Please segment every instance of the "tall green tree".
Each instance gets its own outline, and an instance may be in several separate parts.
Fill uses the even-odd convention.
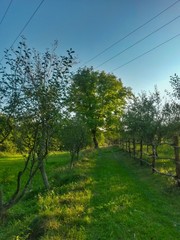
[[[134,96],[132,100],[129,104],[125,113],[123,116],[123,120],[124,128],[127,133],[131,138],[135,138],[138,140],[144,139],[142,140],[146,143],[152,144],[156,144],[161,141],[162,131],[162,126],[164,119],[162,112],[162,100],[159,93],[157,89],[155,89],[155,91],[149,95],[148,96],[146,92],[143,92],[137,96]]]
[[[170,82],[172,87],[172,92],[168,94],[170,98],[166,103],[163,110],[164,110],[164,114],[166,117],[165,125],[166,127],[166,136],[170,138],[170,137],[173,138],[174,148],[175,157],[176,171],[176,176],[177,184],[180,188],[180,148],[179,144],[180,132],[180,77],[176,74],[170,78]]]
[[[165,126],[166,124],[167,129],[167,133],[169,136],[176,135],[180,135],[180,78],[179,76],[175,74],[175,75],[170,77],[170,83],[172,88],[172,92],[168,92],[169,99],[167,100],[163,110],[166,117]]]
[[[89,135],[90,135],[88,130],[84,123],[83,124],[82,120],[77,118],[78,117],[73,117],[73,118],[66,120],[65,124],[60,129],[60,133],[59,135],[61,144],[63,149],[70,152],[71,157],[70,166],[72,168],[75,161],[76,161],[79,159],[79,155],[80,151],[86,147],[90,142]]]
[[[152,146],[152,148],[154,159],[152,163],[154,169],[155,165],[155,159],[157,155],[157,149],[158,145],[161,141],[164,131],[164,114],[162,113],[163,105],[162,100],[160,94],[155,87],[155,91],[149,95],[145,92],[143,92],[136,97],[134,96],[130,102],[122,119],[123,125],[123,132],[124,136],[128,139],[133,139],[134,143],[137,139],[141,144],[141,156],[142,154],[142,144],[147,144]]]
[[[121,80],[116,78],[113,74],[108,74],[104,72],[94,71],[93,68],[85,68],[83,69],[79,69],[77,73],[72,77],[72,82],[70,87],[69,98],[69,102],[70,110],[75,113],[81,116],[82,120],[86,123],[91,132],[95,148],[98,148],[97,132],[101,131],[106,131],[110,129],[116,129],[116,125],[119,125],[119,120],[121,116],[128,96],[130,92],[129,88],[124,87]]]

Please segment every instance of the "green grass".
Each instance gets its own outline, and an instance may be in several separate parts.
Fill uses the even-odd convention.
[[[36,184],[22,201],[9,211],[8,221],[0,226],[0,239],[4,240],[19,239],[64,240],[142,240],[176,240],[180,239],[180,194],[179,189],[174,186],[174,182],[166,177],[160,176],[156,174],[152,175],[148,167],[145,166],[139,167],[139,163],[132,159],[125,153],[116,148],[103,148],[96,151],[89,151],[81,153],[81,160],[78,162],[73,170],[69,169],[69,154],[56,154],[49,157],[47,163],[47,167],[52,188],[49,192],[43,191],[41,180],[39,174],[35,180]],[[2,180],[3,172],[3,168],[9,168],[10,174],[14,174],[22,163],[21,159],[0,158],[0,175]],[[14,182],[9,181],[9,188],[12,190]]]
[[[94,196],[91,201],[93,206],[95,206],[92,215],[94,221],[92,221],[92,229],[91,233],[95,234],[88,239],[168,239],[180,239],[180,214],[176,212],[180,207],[179,201],[180,197],[177,189],[174,194],[166,194],[165,190],[170,188],[166,184],[162,183],[162,179],[159,179],[159,176],[152,177],[147,168],[140,168],[132,159],[128,159],[128,155],[118,152],[109,152],[102,150],[97,158],[95,174],[96,183],[93,190]],[[99,238],[97,236],[98,230],[99,228]]]

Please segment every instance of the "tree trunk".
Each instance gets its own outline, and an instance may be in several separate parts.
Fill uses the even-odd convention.
[[[45,168],[45,164],[43,160],[41,160],[41,163],[39,168],[40,170],[43,182],[46,189],[49,189],[50,186],[49,183]]]
[[[45,161],[46,157],[48,154],[48,135],[46,127],[47,127],[44,122],[44,119],[42,119],[42,128],[41,133],[42,135],[40,139],[39,140],[39,151],[37,152],[38,160],[39,169],[41,174],[44,185],[45,188],[48,189],[50,188],[50,184],[49,183],[48,178],[45,167]]]
[[[156,149],[157,149],[155,145],[156,144],[152,144],[152,171],[154,174],[155,170],[155,166],[157,154]]]
[[[134,138],[133,139],[133,156],[134,160],[136,156],[136,142]]]
[[[80,151],[79,149],[76,153],[76,159],[78,162],[79,158],[79,155]]]
[[[179,146],[179,141],[178,136],[174,136],[174,150],[175,158],[176,170],[176,174],[177,184],[179,188],[180,186],[180,161]]]
[[[34,168],[34,163],[35,165],[34,158],[33,161],[30,161],[32,154],[32,152],[30,152],[25,163],[23,170],[18,173],[17,180],[17,185],[14,193],[8,201],[4,202],[3,201],[3,192],[1,188],[0,191],[0,220],[2,221],[6,218],[8,210],[11,208],[20,201],[27,191],[30,185],[33,178],[39,169],[39,165]],[[30,172],[27,174],[29,175],[23,187],[21,187],[22,179],[23,174],[27,173],[28,169],[30,169]],[[31,164],[31,165],[29,164],[30,162]]]
[[[71,157],[70,164],[70,169],[72,169],[74,164],[75,159],[75,155],[76,155],[74,151],[73,151],[71,152],[70,153]]]
[[[140,143],[140,165],[143,165],[142,159],[143,151],[143,142],[141,138]]]
[[[94,128],[92,131],[93,140],[95,149],[99,148],[98,142],[96,136],[96,130]]]
[[[3,220],[6,214],[6,212],[3,205],[3,193],[1,188],[0,191],[0,221],[4,221]]]
[[[131,155],[131,142],[129,138],[128,143],[128,151]]]

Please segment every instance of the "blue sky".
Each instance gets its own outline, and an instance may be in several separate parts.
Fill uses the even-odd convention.
[[[33,47],[40,51],[44,51],[46,48],[50,47],[54,40],[58,40],[59,44],[57,52],[60,55],[64,54],[67,49],[72,48],[75,50],[79,63],[74,69],[75,70],[86,62],[123,37],[153,17],[176,1],[177,0],[79,0],[45,0],[23,33],[27,40],[29,46]],[[92,66],[96,69],[113,73],[119,78],[121,78],[125,86],[130,86],[136,94],[143,90],[152,91],[155,84],[162,92],[169,87],[169,82],[170,76],[176,73],[180,75],[180,36],[157,49],[117,70],[113,71],[116,68],[167,40],[180,33],[180,17],[173,21],[173,22],[122,54],[103,65],[97,68],[102,63],[133,44],[144,37],[180,15],[180,1],[175,5],[145,26],[127,38],[87,64],[87,66]],[[11,5],[3,21],[0,25],[0,58],[2,58],[5,48],[9,48],[20,32],[40,2],[42,0],[13,0]],[[10,1],[11,0],[1,0],[0,5],[0,19],[1,19]]]

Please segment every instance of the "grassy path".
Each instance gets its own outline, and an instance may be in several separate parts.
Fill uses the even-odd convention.
[[[127,160],[127,156],[118,151],[100,150],[96,161],[96,165],[94,169],[93,176],[95,183],[92,190],[93,194],[93,198],[91,199],[92,213],[92,223],[89,231],[90,237],[87,239],[120,239],[124,240],[129,239],[147,240],[154,239],[171,240],[180,239],[180,202],[177,201],[180,200],[178,192],[166,194],[160,185],[155,185],[159,179],[153,179],[148,169],[139,169],[135,166],[132,165],[132,160]]]
[[[94,152],[84,153],[74,169],[70,170],[68,166],[69,158],[67,154],[52,155],[47,162],[47,167],[52,188],[51,192],[45,192],[39,187],[41,184],[41,180],[37,175],[36,185],[20,204],[13,208],[10,214],[8,222],[0,226],[0,240],[26,240],[88,240],[180,240],[180,191],[169,183],[166,178],[156,175],[152,176],[150,170],[146,167],[139,167],[137,163],[117,148],[103,148]],[[6,163],[8,168],[8,161],[4,163],[5,159],[0,164],[2,167]]]

